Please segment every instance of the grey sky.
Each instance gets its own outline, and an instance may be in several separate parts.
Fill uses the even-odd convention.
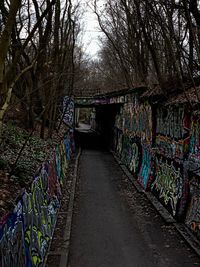
[[[82,39],[83,44],[84,48],[84,51],[92,57],[95,58],[97,57],[97,54],[99,50],[99,46],[100,44],[98,40],[99,36],[103,36],[102,32],[100,32],[97,19],[91,8],[93,0],[81,0],[81,4],[84,9],[85,12],[83,18],[84,27],[84,31]],[[98,2],[101,4],[103,4],[104,0],[99,0]],[[87,1],[90,4],[88,5],[87,6]]]

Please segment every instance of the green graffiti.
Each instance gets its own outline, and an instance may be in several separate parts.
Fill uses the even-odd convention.
[[[161,162],[163,161],[157,159],[157,167],[156,178],[151,187],[153,189],[155,188],[159,193],[159,197],[165,201],[163,202],[167,205],[170,204],[174,216],[176,213],[177,206],[178,200],[182,197],[183,191],[183,178],[180,171],[180,167],[176,170],[172,162],[169,166],[166,162]]]

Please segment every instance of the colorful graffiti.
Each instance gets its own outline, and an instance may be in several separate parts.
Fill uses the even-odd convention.
[[[185,111],[183,106],[173,107],[158,107],[156,114],[156,123],[154,123],[155,130],[153,127],[152,107],[146,102],[141,102],[137,94],[135,94],[128,98],[129,102],[125,103],[117,117],[115,126],[121,130],[123,134],[123,144],[121,148],[121,157],[123,161],[131,171],[136,172],[138,176],[138,180],[145,190],[150,189],[157,194],[159,199],[167,206],[171,208],[172,214],[176,216],[177,207],[181,202],[182,208],[181,206],[182,211],[185,211],[186,201],[188,189],[187,180],[187,170],[183,172],[183,164],[189,155],[190,137],[191,117]],[[131,141],[132,138],[138,138],[141,149],[140,164],[138,161],[137,150]],[[163,156],[167,160],[163,161]],[[135,168],[137,164],[140,168]],[[152,140],[153,136],[154,132],[154,141]]]
[[[189,159],[191,162],[191,164],[194,164],[194,169],[200,169],[200,122],[195,116],[192,121],[191,130],[191,134],[189,148],[190,156],[189,154]]]
[[[189,206],[187,213],[186,219],[186,223],[192,231],[194,231],[200,238],[200,177],[195,175],[193,175],[193,177],[190,182],[189,185],[190,190],[189,195],[190,199]]]
[[[133,103],[127,103],[124,105],[124,109],[121,115],[123,123],[123,128],[124,132],[128,132],[133,136],[137,136],[141,138],[141,142],[150,144],[152,140],[152,113],[151,106],[147,103],[141,103],[137,100],[136,96]]]
[[[139,102],[137,95],[131,95],[127,97],[127,101],[129,100],[130,102],[125,103],[123,107],[121,107],[120,113],[116,116],[115,127],[118,129],[120,129],[123,135],[123,143],[117,144],[117,152],[119,151],[118,146],[120,145],[121,152],[120,154],[122,160],[132,173],[138,174],[138,179],[142,186],[147,189],[151,177],[152,157],[151,145],[152,143],[152,111],[151,107],[147,102],[143,103]]]
[[[133,141],[130,147],[130,155],[129,168],[131,172],[135,174],[138,173],[139,168],[140,164],[141,156],[141,152],[140,145],[138,143],[134,142]]]
[[[23,229],[21,217],[22,212],[22,208],[21,203],[18,203],[14,210],[12,214],[8,214],[5,219],[4,224],[1,224],[0,237],[0,252],[1,266],[14,266],[25,266],[25,257],[23,247],[23,237],[22,233],[23,233],[22,229]],[[4,229],[1,228],[3,227]]]
[[[142,151],[142,162],[139,174],[138,175],[138,180],[143,187],[143,188],[147,189],[149,186],[152,176],[152,155],[151,148],[148,146],[144,146],[143,144]]]
[[[139,142],[137,138],[131,138],[125,135],[123,137],[123,141],[121,158],[125,165],[129,168],[131,172],[135,174],[138,173],[139,167],[140,167],[141,155],[141,147]]]
[[[67,96],[65,98],[64,96],[63,105],[63,122],[72,127],[73,127],[74,121],[74,100],[71,98]]]
[[[14,267],[18,266],[23,267],[36,267],[43,266],[43,264],[56,221],[57,211],[60,205],[61,195],[61,190],[67,166],[70,159],[72,142],[70,133],[68,132],[65,137],[65,141],[54,150],[49,160],[43,164],[41,168],[36,175],[29,192],[25,190],[23,194],[19,199],[13,212],[10,213],[5,216],[0,223],[0,249],[1,267]]]
[[[151,189],[157,191],[159,194],[159,198],[164,201],[164,204],[170,206],[173,214],[175,216],[176,214],[178,202],[181,198],[183,196],[184,186],[184,181],[183,176],[181,172],[180,166],[176,167],[174,166],[173,161],[168,161],[161,158],[160,159],[156,158],[156,164],[155,179],[151,186]]]
[[[177,142],[173,140],[173,141],[169,138],[165,136],[158,135],[157,137],[156,135],[156,146],[159,153],[160,154],[164,156],[172,159],[183,160],[185,155],[186,146],[184,145],[182,141],[177,141]]]
[[[183,161],[186,156],[189,152],[190,132],[190,126],[191,120],[189,115],[185,113],[184,107],[171,107],[166,108],[159,108],[157,111],[157,116],[156,139],[156,147],[159,152],[158,153],[164,156],[172,159],[176,159],[178,162]]]
[[[143,143],[151,143],[152,139],[152,115],[151,106],[147,104],[138,104],[138,106],[133,110],[134,114],[132,122],[132,130],[136,135],[141,137],[142,144]]]
[[[157,134],[160,134],[178,140],[183,138],[184,136],[183,119],[184,121],[184,109],[183,107],[179,107],[175,108],[175,107],[170,106],[166,108],[159,108],[157,112],[157,126],[156,130]]]
[[[167,208],[171,211],[172,215],[181,220],[186,220],[186,224],[196,233],[200,236],[200,213],[199,211],[200,201],[200,121],[198,115],[192,116],[185,105],[152,106],[147,102],[140,100],[139,92],[135,92],[127,93],[125,96],[102,99],[94,99],[93,104],[102,104],[121,103],[121,108],[120,113],[116,116],[114,134],[114,150],[132,173],[137,175],[139,182],[145,190],[150,189]],[[196,179],[191,178],[191,172]],[[191,200],[188,206],[188,199]]]

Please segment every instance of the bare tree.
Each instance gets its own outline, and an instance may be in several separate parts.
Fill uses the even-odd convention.
[[[61,98],[66,94],[73,95],[74,73],[74,53],[77,37],[80,31],[80,26],[78,21],[79,7],[79,3],[73,6],[71,0],[59,1],[61,0],[46,0],[42,1],[30,0],[17,1],[14,0],[10,1],[1,1],[0,8],[0,15],[2,19],[0,27],[2,30],[0,37],[0,128],[2,127],[3,119],[14,93],[24,106],[26,111],[27,119],[27,127],[32,128],[36,117],[41,121],[41,137],[44,137],[44,126],[49,125],[49,136],[52,133],[58,113],[58,103],[61,103]]]
[[[182,0],[178,1],[170,0],[163,0],[159,1],[155,0],[146,1],[140,0],[119,0],[115,1],[107,0],[104,8],[98,8],[98,1],[94,1],[94,11],[97,16],[101,30],[105,33],[106,39],[104,43],[102,51],[109,50],[111,54],[115,54],[118,61],[118,68],[123,74],[126,81],[127,87],[136,86],[139,84],[150,86],[156,83],[160,84],[164,94],[174,88],[184,90],[189,84],[194,86],[199,75],[199,51],[200,47],[199,38],[200,7],[197,0]]]

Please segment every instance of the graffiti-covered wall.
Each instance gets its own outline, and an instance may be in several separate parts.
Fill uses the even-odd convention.
[[[188,201],[188,205],[186,217],[186,223],[191,230],[195,232],[198,236],[200,239],[200,123],[199,116],[195,116],[192,118],[191,129],[191,134],[189,146],[189,154],[188,161],[185,168],[187,170],[188,178],[189,194]]]
[[[63,122],[67,124],[69,126],[73,127],[74,123],[74,102],[73,98],[72,98],[68,96],[66,96],[65,98],[64,96],[63,105],[63,115],[62,113],[63,118]]]
[[[62,142],[54,148],[48,160],[42,165],[33,178],[32,184],[30,188],[25,190],[21,196],[19,196],[16,202],[14,210],[5,215],[0,221],[0,267],[38,267],[44,266],[44,262],[56,222],[57,212],[61,202],[62,192],[62,188],[71,154],[74,150],[73,124],[74,104],[72,98],[66,97],[64,100],[63,114],[62,119],[69,127]]]
[[[190,130],[190,126],[191,122],[190,115],[186,113],[185,108],[181,106],[176,107],[171,106],[167,107],[158,108],[157,111],[156,118],[157,122],[156,131],[156,147],[159,151],[159,154],[161,154],[165,157],[176,160],[178,162],[183,162],[184,159],[189,151]]]
[[[189,199],[187,212],[186,219],[186,223],[190,229],[196,233],[199,238],[200,238],[200,177],[194,174],[192,174],[190,175],[189,188],[190,188],[189,193]]]
[[[116,119],[115,128],[115,148],[118,154],[126,165],[130,170],[133,174],[137,174],[138,180],[144,188],[147,188],[152,177],[151,171],[152,159],[152,152],[151,148],[152,142],[152,110],[150,105],[146,102],[140,102],[138,95],[133,94],[126,98],[128,100],[121,109],[121,110]]]
[[[35,176],[29,192],[25,190],[19,199],[13,211],[3,217],[0,223],[0,249],[1,267],[14,267],[18,266],[23,267],[28,267],[43,266],[43,264],[56,221],[57,211],[59,207],[62,194],[62,187],[71,153],[72,144],[73,142],[71,130],[66,135],[63,142],[54,149],[48,161],[43,164]]]
[[[197,115],[192,116],[186,104],[166,105],[162,104],[158,105],[151,104],[147,101],[142,101],[138,93],[132,93],[127,97],[125,102],[116,118],[114,133],[115,136],[114,149],[123,162],[129,169],[145,190],[151,190],[174,217],[186,223],[190,229],[194,231],[200,236],[200,140],[200,121]]]
[[[151,190],[158,196],[162,203],[164,203],[170,212],[177,218],[185,216],[185,210],[188,199],[188,179],[187,172],[185,172],[185,163],[188,157],[189,150],[191,118],[182,104],[178,106],[157,107],[156,119],[155,156],[154,160],[155,164],[154,181],[151,186]]]

